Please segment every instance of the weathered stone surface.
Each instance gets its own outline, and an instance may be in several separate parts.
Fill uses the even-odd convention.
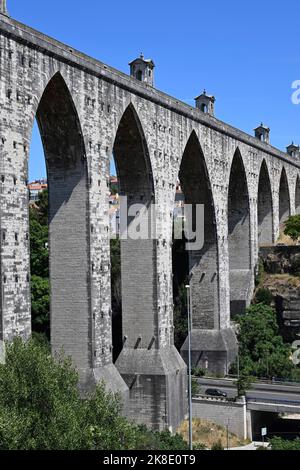
[[[139,244],[125,243],[122,250],[123,328],[127,341],[117,365],[124,378],[141,374],[130,390],[132,415],[158,427],[169,426],[175,429],[186,410],[184,364],[173,346],[172,239],[172,214],[178,175],[184,172],[186,192],[191,203],[206,203],[206,240],[203,250],[190,254],[192,307],[199,344],[195,344],[195,353],[212,350],[203,339],[202,329],[222,338],[217,356],[223,370],[231,360],[234,343],[230,320],[230,302],[238,300],[247,305],[251,298],[258,255],[258,229],[270,231],[270,222],[263,224],[264,217],[272,218],[272,239],[279,234],[279,214],[295,211],[295,194],[300,161],[250,136],[135,79],[113,69],[2,14],[0,19],[0,188],[1,264],[1,338],[9,340],[18,334],[26,338],[31,334],[30,303],[30,273],[28,227],[28,159],[33,121],[37,116],[44,145],[48,171],[50,202],[51,329],[53,350],[62,348],[72,357],[86,385],[104,376],[112,388],[126,389],[112,361],[108,180],[111,155],[115,154],[122,191],[133,201],[155,202],[157,206],[155,225],[158,240]],[[259,177],[263,161],[269,178],[272,205],[267,205],[258,197]],[[230,277],[230,272],[242,269],[247,272],[249,288],[240,292],[240,276]],[[225,342],[223,331],[230,331],[230,345]],[[157,409],[150,418],[146,414],[155,405]],[[138,355],[145,367],[140,373]],[[228,227],[228,208],[229,198],[231,218]],[[165,365],[158,371],[157,362]],[[284,203],[288,193],[289,207]]]
[[[300,246],[278,246],[276,247],[263,247],[260,251],[260,257],[264,265],[267,276],[263,283],[262,287],[267,288],[273,295],[273,303],[277,311],[281,332],[286,340],[291,342],[297,339],[300,332],[300,279],[299,275],[300,257]]]

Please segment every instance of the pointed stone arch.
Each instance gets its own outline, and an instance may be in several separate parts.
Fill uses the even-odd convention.
[[[203,245],[197,246],[193,250],[193,244],[188,253],[188,271],[191,296],[192,318],[193,316],[191,345],[193,366],[204,368],[214,373],[227,374],[230,362],[234,356],[234,349],[236,344],[234,335],[230,329],[220,330],[219,278],[218,274],[218,250],[215,208],[212,189],[204,154],[199,139],[193,130],[186,145],[180,167],[179,178],[184,195],[185,204],[190,204],[193,209],[193,231],[197,228],[199,238],[199,227],[202,231]],[[196,205],[202,205],[204,209],[204,219],[195,220]],[[187,338],[181,349],[182,356],[187,363],[189,347]]]
[[[271,185],[268,168],[265,160],[263,160],[260,171],[259,179],[257,203],[258,205],[257,209],[258,211],[258,241],[259,245],[272,244],[274,240],[273,231],[273,209],[272,192]]]
[[[217,238],[214,205],[210,181],[204,155],[198,138],[194,130],[191,134],[184,151],[179,173],[179,178],[184,195],[185,203],[193,206],[193,227],[195,230],[197,224],[205,225],[200,229],[204,229],[204,244],[200,249],[195,245],[195,250],[192,243],[189,252],[189,273],[191,280],[193,323],[194,328],[199,329],[213,329],[217,327],[218,319],[218,279],[216,275],[217,267]],[[204,222],[200,220],[196,221],[196,205],[203,205],[204,209]]]
[[[144,132],[140,119],[134,106],[131,102],[124,112],[119,122],[113,146],[113,151],[119,182],[121,193],[131,197],[134,203],[140,203],[142,200],[148,204],[155,201],[154,194],[154,186],[151,162]]]
[[[55,352],[63,348],[66,355],[71,356],[76,367],[81,371],[92,368],[92,330],[89,294],[89,278],[90,274],[89,247],[88,183],[87,166],[84,140],[78,115],[69,90],[61,74],[57,72],[48,83],[43,93],[37,108],[36,115],[43,145],[46,163],[49,192],[49,244],[50,254],[49,258],[51,301],[51,340],[52,348]]]
[[[281,227],[282,227],[285,222],[291,214],[290,197],[289,187],[288,182],[286,171],[284,167],[283,168],[281,174],[279,189],[279,223]]]
[[[142,334],[143,322],[149,323],[153,322],[156,306],[155,294],[156,284],[156,242],[150,238],[142,240],[132,240],[128,238],[120,241],[121,282],[122,304],[118,312],[113,311],[113,333],[114,355],[115,361],[122,350],[125,335],[127,347],[133,347],[137,342],[139,335],[144,337],[142,346],[148,347],[153,335],[157,333],[157,324],[148,329],[148,335]],[[127,200],[128,208],[134,205],[142,205],[150,208],[151,203],[154,203],[154,186],[150,158],[141,122],[133,105],[129,104],[119,121],[113,146],[113,154],[117,173],[121,205]],[[121,231],[130,229],[135,217],[129,217],[121,208],[120,213],[120,223]],[[138,331],[134,332],[131,328],[134,322]],[[149,220],[148,218],[150,236],[150,217]]]
[[[228,241],[229,259],[230,281],[230,303],[231,317],[244,312],[246,307],[249,293],[249,287],[251,284],[251,262],[250,223],[250,211],[249,196],[246,172],[240,150],[238,148],[234,155],[231,167],[228,194]]]

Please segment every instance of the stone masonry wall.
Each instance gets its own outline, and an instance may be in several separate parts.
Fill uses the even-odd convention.
[[[246,409],[246,403],[244,399],[239,402],[226,402],[225,400],[193,398],[193,418],[200,418],[204,420],[208,420],[216,423],[224,427],[228,427],[229,431],[237,436],[241,439],[245,439],[249,437],[247,434],[249,429],[247,421],[248,417]]]

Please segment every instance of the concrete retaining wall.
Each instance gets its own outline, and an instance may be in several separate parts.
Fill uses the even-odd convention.
[[[242,439],[246,439],[251,436],[251,432],[249,428],[250,420],[246,408],[246,400],[242,399],[237,402],[231,402],[221,399],[209,399],[202,397],[204,398],[193,398],[193,418],[199,418],[212,421],[224,427],[228,426],[230,432]]]

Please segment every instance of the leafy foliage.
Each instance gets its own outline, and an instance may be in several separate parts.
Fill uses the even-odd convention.
[[[35,206],[30,207],[30,227],[31,283],[32,324],[33,331],[46,334],[49,339],[50,335],[50,295],[49,272],[48,228],[48,191],[46,190],[39,195],[39,199]]]
[[[211,448],[212,451],[224,451],[224,448],[222,444],[221,440],[218,441],[214,444],[213,445]]]
[[[196,367],[194,368],[192,368],[192,375],[196,377],[204,377],[206,373],[206,370],[202,368]]]
[[[194,397],[197,396],[200,392],[201,387],[200,386],[196,379],[194,378],[192,378],[191,385],[192,396]]]
[[[272,304],[273,300],[273,295],[268,288],[261,288],[257,290],[255,297],[255,302],[258,303],[260,303],[269,306]]]
[[[133,425],[120,415],[121,407],[119,397],[105,391],[104,385],[100,384],[94,393],[84,400],[80,398],[78,390],[78,374],[72,367],[70,361],[62,356],[54,358],[49,353],[48,347],[31,339],[26,344],[18,337],[12,344],[7,346],[5,365],[0,365],[0,450],[134,450],[187,450],[187,444],[179,435],[173,436],[167,431],[162,433],[153,432],[142,426]]]
[[[49,279],[33,275],[31,279],[31,301],[32,323],[32,327],[35,332],[45,333],[49,337],[50,333],[49,328],[50,330],[49,310],[50,306],[50,292]]]
[[[291,441],[285,440],[279,437],[275,437],[270,439],[270,443],[272,451],[279,451],[300,450],[300,440],[299,438],[295,440]]]
[[[241,376],[247,377],[251,376],[262,377],[270,377],[289,378],[298,371],[289,358],[291,351],[289,345],[285,344],[280,334],[275,311],[270,307],[264,304],[257,304],[251,306],[247,311],[246,315],[236,317],[239,324],[238,342],[239,340],[239,350],[240,370]]]
[[[300,215],[296,215],[294,216],[290,216],[287,221],[286,220],[284,234],[290,237],[293,241],[297,241],[299,239],[300,235]]]
[[[31,207],[30,210],[30,239],[31,261],[31,274],[44,278],[49,278],[49,254],[47,246],[48,242],[48,225],[42,225],[39,221],[39,216],[38,209]]]
[[[179,287],[177,296],[175,297],[174,306],[174,343],[179,351],[188,335],[188,326],[187,303],[187,294],[185,286],[186,282]]]
[[[237,390],[238,397],[240,397],[245,396],[247,391],[251,389],[254,378],[248,376],[242,375],[240,375],[240,376],[236,382],[235,383]]]
[[[119,188],[118,184],[110,184],[110,191],[112,195],[114,195],[118,194],[119,190]]]

